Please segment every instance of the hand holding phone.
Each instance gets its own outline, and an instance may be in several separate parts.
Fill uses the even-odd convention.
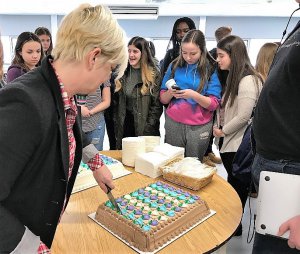
[[[181,88],[177,85],[172,85],[171,89],[172,87],[172,89],[181,90]]]

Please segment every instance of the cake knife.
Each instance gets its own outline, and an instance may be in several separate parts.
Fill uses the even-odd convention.
[[[116,202],[114,197],[111,192],[111,188],[106,184],[105,185],[108,191],[106,192],[108,193],[106,193],[110,201],[119,213],[122,214],[121,210],[118,205],[117,202]]]

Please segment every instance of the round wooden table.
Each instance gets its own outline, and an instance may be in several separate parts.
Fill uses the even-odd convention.
[[[72,195],[57,230],[51,249],[53,254],[92,254],[96,253],[111,254],[128,254],[136,252],[114,236],[90,219],[88,215],[96,211],[99,205],[108,199],[106,194],[97,186],[74,194]],[[209,253],[217,249],[229,240],[235,231],[241,220],[242,212],[242,208],[240,200],[234,189],[224,179],[215,174],[211,183],[197,192],[193,191],[187,190],[198,195],[205,200],[210,208],[217,213],[161,250],[158,254],[182,254]],[[159,180],[164,181],[162,178],[153,179],[135,172],[133,168],[126,168],[134,173],[115,180],[114,182],[116,187],[113,191],[113,195],[117,197]],[[100,152],[121,161],[121,151],[102,151]]]

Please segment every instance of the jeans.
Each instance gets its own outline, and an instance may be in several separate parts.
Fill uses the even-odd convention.
[[[100,120],[98,124],[96,129],[92,131],[84,133],[87,135],[87,139],[89,143],[94,144],[98,151],[102,151],[103,149],[103,144],[105,132],[105,122],[104,115],[101,115]]]
[[[255,186],[258,191],[259,176],[261,171],[271,171],[275,172],[300,175],[300,163],[292,161],[286,160],[270,160],[265,158],[258,154],[257,153],[253,161],[252,170],[252,174]],[[286,240],[270,236],[263,235],[256,233],[254,242],[253,247],[252,254],[299,254],[300,252],[299,250],[289,248]]]
[[[252,169],[252,174],[255,186],[257,191],[258,191],[258,187],[260,172],[263,171],[270,171],[282,173],[300,175],[300,162],[291,161],[287,160],[270,160],[265,158],[258,154],[256,154],[256,155],[253,162]]]

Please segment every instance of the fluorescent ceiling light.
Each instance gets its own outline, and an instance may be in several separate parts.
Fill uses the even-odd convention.
[[[159,10],[158,6],[131,6],[124,6],[119,5],[121,6],[108,6],[114,15],[117,19],[156,19],[158,18]]]

